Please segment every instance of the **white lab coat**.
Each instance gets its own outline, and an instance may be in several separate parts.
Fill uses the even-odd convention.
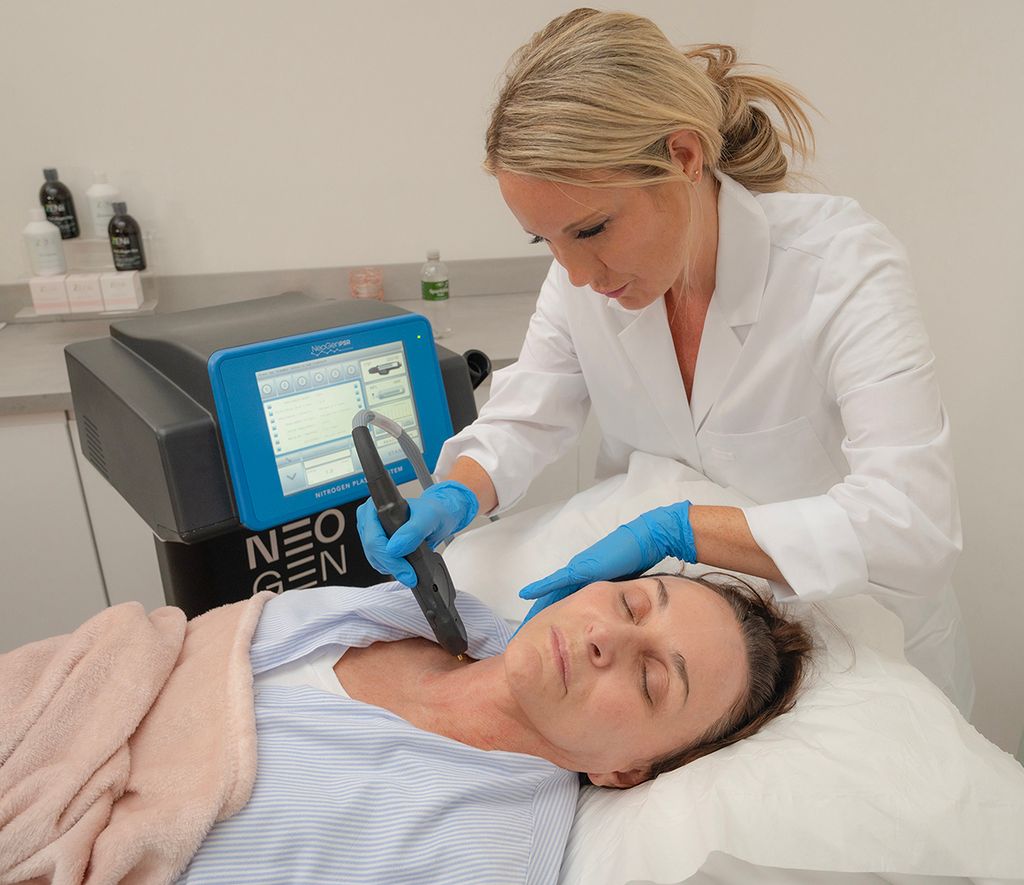
[[[721,180],[716,287],[705,319],[690,403],[686,398],[662,300],[633,312],[587,288],[574,287],[556,261],[543,284],[518,363],[494,374],[491,396],[475,422],[443,446],[437,473],[445,476],[458,456],[471,456],[490,474],[502,510],[517,502],[538,472],[574,444],[590,407],[599,421],[603,439],[598,476],[625,471],[632,450],[676,458],[758,503],[744,510],[755,541],[772,557],[788,585],[772,585],[777,597],[813,600],[868,591],[903,620],[907,657],[968,713],[974,694],[966,642],[950,577],[962,544],[948,419],[940,399],[930,347],[918,309],[905,252],[887,229],[849,198],[807,194],[753,194],[724,174]]]

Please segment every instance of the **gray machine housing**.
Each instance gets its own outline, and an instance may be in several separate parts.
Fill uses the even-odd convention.
[[[129,503],[162,541],[194,543],[228,532],[240,525],[218,427],[207,365],[214,351],[267,340],[266,329],[281,338],[405,314],[402,309],[378,301],[321,301],[299,292],[213,307],[112,322],[109,337],[68,345],[65,355],[83,454]],[[436,346],[453,427],[456,433],[475,419],[476,409],[469,369],[465,357]]]

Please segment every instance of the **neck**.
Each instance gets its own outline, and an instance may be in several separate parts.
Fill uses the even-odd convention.
[[[684,271],[666,294],[668,306],[686,303],[707,307],[715,290],[719,227],[718,222],[718,196],[720,184],[713,174],[707,173],[696,187],[696,208],[697,220],[693,228],[696,232],[690,247],[688,273]]]
[[[481,749],[521,753],[541,757],[561,767],[572,770],[574,766],[568,755],[542,738],[525,717],[509,688],[501,655],[452,669],[428,670],[416,680],[404,710],[395,711],[416,726]]]

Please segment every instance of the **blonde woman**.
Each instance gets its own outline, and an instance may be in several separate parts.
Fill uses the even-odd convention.
[[[491,397],[476,422],[445,444],[437,467],[445,481],[412,503],[412,520],[388,542],[370,508],[360,513],[361,535],[371,564],[405,582],[416,580],[403,558],[425,538],[434,545],[482,512],[496,513],[517,503],[537,473],[575,442],[589,410],[596,414],[603,436],[598,475],[624,471],[634,450],[673,457],[757,503],[747,508],[671,505],[641,515],[572,559],[567,567],[521,591],[537,610],[595,580],[643,573],[666,555],[767,578],[778,598],[811,600],[869,591],[904,620],[907,656],[968,713],[974,690],[951,575],[962,545],[949,430],[904,250],[887,229],[850,198],[794,191],[789,158],[809,159],[814,137],[798,91],[776,79],[740,68],[733,48],[714,44],[679,50],[647,18],[579,8],[552,21],[513,56],[490,120],[484,164],[527,236],[554,255],[518,363],[495,374]]]

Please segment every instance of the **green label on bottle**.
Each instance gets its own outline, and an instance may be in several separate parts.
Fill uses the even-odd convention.
[[[421,290],[423,300],[432,301],[444,301],[449,299],[449,280],[443,280],[434,282],[421,281]]]

